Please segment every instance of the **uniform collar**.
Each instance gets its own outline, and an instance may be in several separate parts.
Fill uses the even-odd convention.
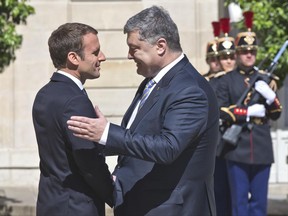
[[[241,70],[243,69],[238,68],[239,73],[243,75],[251,75],[255,73],[254,69],[252,68],[251,70],[247,71]]]

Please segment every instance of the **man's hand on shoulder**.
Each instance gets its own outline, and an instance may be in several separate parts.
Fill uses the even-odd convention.
[[[67,121],[68,127],[71,131],[72,130],[74,135],[80,138],[83,138],[91,141],[98,142],[99,142],[103,133],[108,122],[105,117],[102,113],[97,106],[95,106],[95,110],[97,118],[90,118],[82,116],[71,116],[70,120]]]

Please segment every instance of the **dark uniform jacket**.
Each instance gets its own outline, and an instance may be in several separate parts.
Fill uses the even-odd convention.
[[[217,97],[218,92],[218,88],[220,81],[220,79],[227,73],[224,71],[220,71],[216,73],[209,79],[209,82],[213,89]]]
[[[219,90],[219,86],[221,82],[222,77],[228,72],[223,71],[219,71],[219,72],[213,74],[213,76],[210,76],[209,80],[208,80],[216,95],[217,99],[218,99]],[[223,148],[222,133],[223,133],[221,125],[220,125],[218,138],[217,145],[217,149],[216,156],[221,156],[222,154]]]
[[[263,118],[255,118],[251,117],[249,122],[246,122],[246,114],[247,108],[250,104],[249,100],[245,100],[240,106],[236,106],[236,104],[243,93],[249,86],[249,81],[253,80],[255,76],[265,76],[252,70],[248,73],[245,73],[238,68],[233,71],[226,74],[221,80],[221,82],[218,87],[219,92],[218,94],[219,104],[221,108],[220,117],[225,123],[232,124],[237,124],[243,126],[238,142],[236,146],[229,145],[228,143],[224,143],[225,158],[232,161],[245,163],[248,164],[269,164],[274,163],[272,141],[270,131],[269,119],[275,120],[280,117],[281,109],[280,103],[277,97],[271,105],[266,105],[265,100],[261,99],[257,102],[264,104],[266,109],[266,116]]]

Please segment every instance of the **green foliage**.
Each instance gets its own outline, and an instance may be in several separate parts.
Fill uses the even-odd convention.
[[[21,24],[25,24],[28,16],[35,13],[35,11],[33,7],[26,4],[26,0],[0,0],[0,73],[2,73],[5,67],[9,65],[13,61],[16,59],[15,52],[21,46],[22,40],[22,36],[16,33],[16,26]]]
[[[258,39],[259,49],[257,56],[257,61],[260,62],[264,58],[268,57],[268,59],[261,68],[262,69],[268,68],[271,62],[276,55],[279,50],[288,38],[288,0],[248,0],[226,0],[225,3],[227,5],[232,2],[239,4],[239,5],[243,11],[252,10],[254,13],[253,26],[252,30],[256,33]],[[288,71],[288,47],[280,58],[276,69],[274,72],[281,80],[277,83],[281,87],[283,84],[284,79]],[[235,24],[235,27],[243,31],[247,30],[244,25],[243,21]]]

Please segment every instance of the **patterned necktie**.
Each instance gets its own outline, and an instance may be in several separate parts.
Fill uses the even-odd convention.
[[[152,78],[146,85],[141,98],[138,110],[140,110],[143,105],[148,97],[150,90],[150,89],[154,86],[155,82]]]
[[[84,87],[82,90],[83,93],[85,93],[83,94],[87,96],[87,93]]]

